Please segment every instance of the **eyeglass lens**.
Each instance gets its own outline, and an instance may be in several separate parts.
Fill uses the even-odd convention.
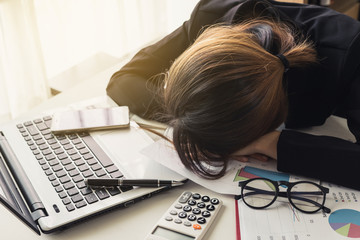
[[[274,183],[269,181],[265,179],[255,179],[248,182],[243,188],[242,197],[244,202],[248,205],[255,208],[264,208],[269,206],[275,201],[277,194],[277,188]],[[320,209],[324,202],[325,195],[317,185],[310,183],[296,183],[291,189],[289,195],[290,202],[296,207],[301,210],[305,212],[314,212]],[[278,195],[285,197],[282,193]],[[285,192],[288,189],[284,188]],[[286,199],[282,199],[283,202]]]
[[[276,197],[276,188],[273,184],[273,183],[264,179],[254,180],[247,183],[243,188],[243,200],[244,202],[252,207],[259,208],[263,208],[268,206],[273,202]]]
[[[291,190],[290,192],[290,196],[289,196],[293,204],[299,209],[306,212],[313,212],[319,210],[323,204],[325,195],[324,194],[318,186],[311,183],[299,183],[295,185],[294,185]]]

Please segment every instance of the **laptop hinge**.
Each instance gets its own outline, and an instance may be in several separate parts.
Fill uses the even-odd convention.
[[[12,174],[12,175],[21,191],[24,198],[27,203],[29,208],[31,212],[44,209],[44,207],[38,195],[32,185],[20,163],[8,142],[3,133],[0,130],[0,151]]]
[[[33,212],[31,212],[31,216],[34,221],[36,221],[42,217],[43,217],[47,216],[45,212],[41,209],[39,209]]]

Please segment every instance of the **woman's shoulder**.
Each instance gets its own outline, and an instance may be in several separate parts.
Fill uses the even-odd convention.
[[[281,12],[293,21],[297,23],[311,40],[315,42],[317,47],[331,47],[345,50],[349,48],[360,32],[360,22],[344,14],[338,12],[329,8],[313,5],[288,4],[273,2],[273,5]]]
[[[333,46],[339,48],[347,48],[353,39],[360,31],[360,22],[350,17],[326,7],[312,5],[289,3],[267,0],[201,0],[198,5],[194,13],[194,20],[193,22],[195,29],[201,29],[202,27],[216,23],[236,23],[256,17],[258,12],[261,16],[269,16],[277,18],[290,20],[298,26],[315,42],[320,45],[324,45]]]

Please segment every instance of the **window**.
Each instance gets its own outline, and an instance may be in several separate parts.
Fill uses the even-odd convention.
[[[91,69],[88,74],[96,70],[103,70],[126,56],[130,56],[143,47],[159,39],[174,30],[190,17],[191,12],[198,0],[77,0],[31,0],[27,1],[15,0],[5,0],[0,2],[0,50],[3,54],[0,58],[0,119],[11,119],[26,111],[50,97],[50,88],[52,81],[62,79],[58,76],[63,76],[64,81],[70,78],[65,73],[79,73],[79,66],[90,63],[95,59],[101,61],[93,65],[100,69]],[[72,81],[88,76],[83,74],[73,76],[70,84],[76,84]]]

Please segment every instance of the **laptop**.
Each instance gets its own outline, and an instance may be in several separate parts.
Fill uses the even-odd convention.
[[[131,205],[169,188],[169,187],[152,188],[124,187],[91,189],[86,186],[84,179],[92,177],[101,178],[150,179],[163,179],[181,181],[186,181],[184,177],[163,166],[141,154],[140,150],[152,143],[153,139],[132,121],[130,127],[126,129],[99,131],[88,133],[77,133],[65,135],[54,135],[50,130],[52,116],[41,116],[34,119],[8,123],[0,127],[0,201],[18,217],[38,234],[51,232],[69,227],[84,220],[118,207],[126,207]]]

